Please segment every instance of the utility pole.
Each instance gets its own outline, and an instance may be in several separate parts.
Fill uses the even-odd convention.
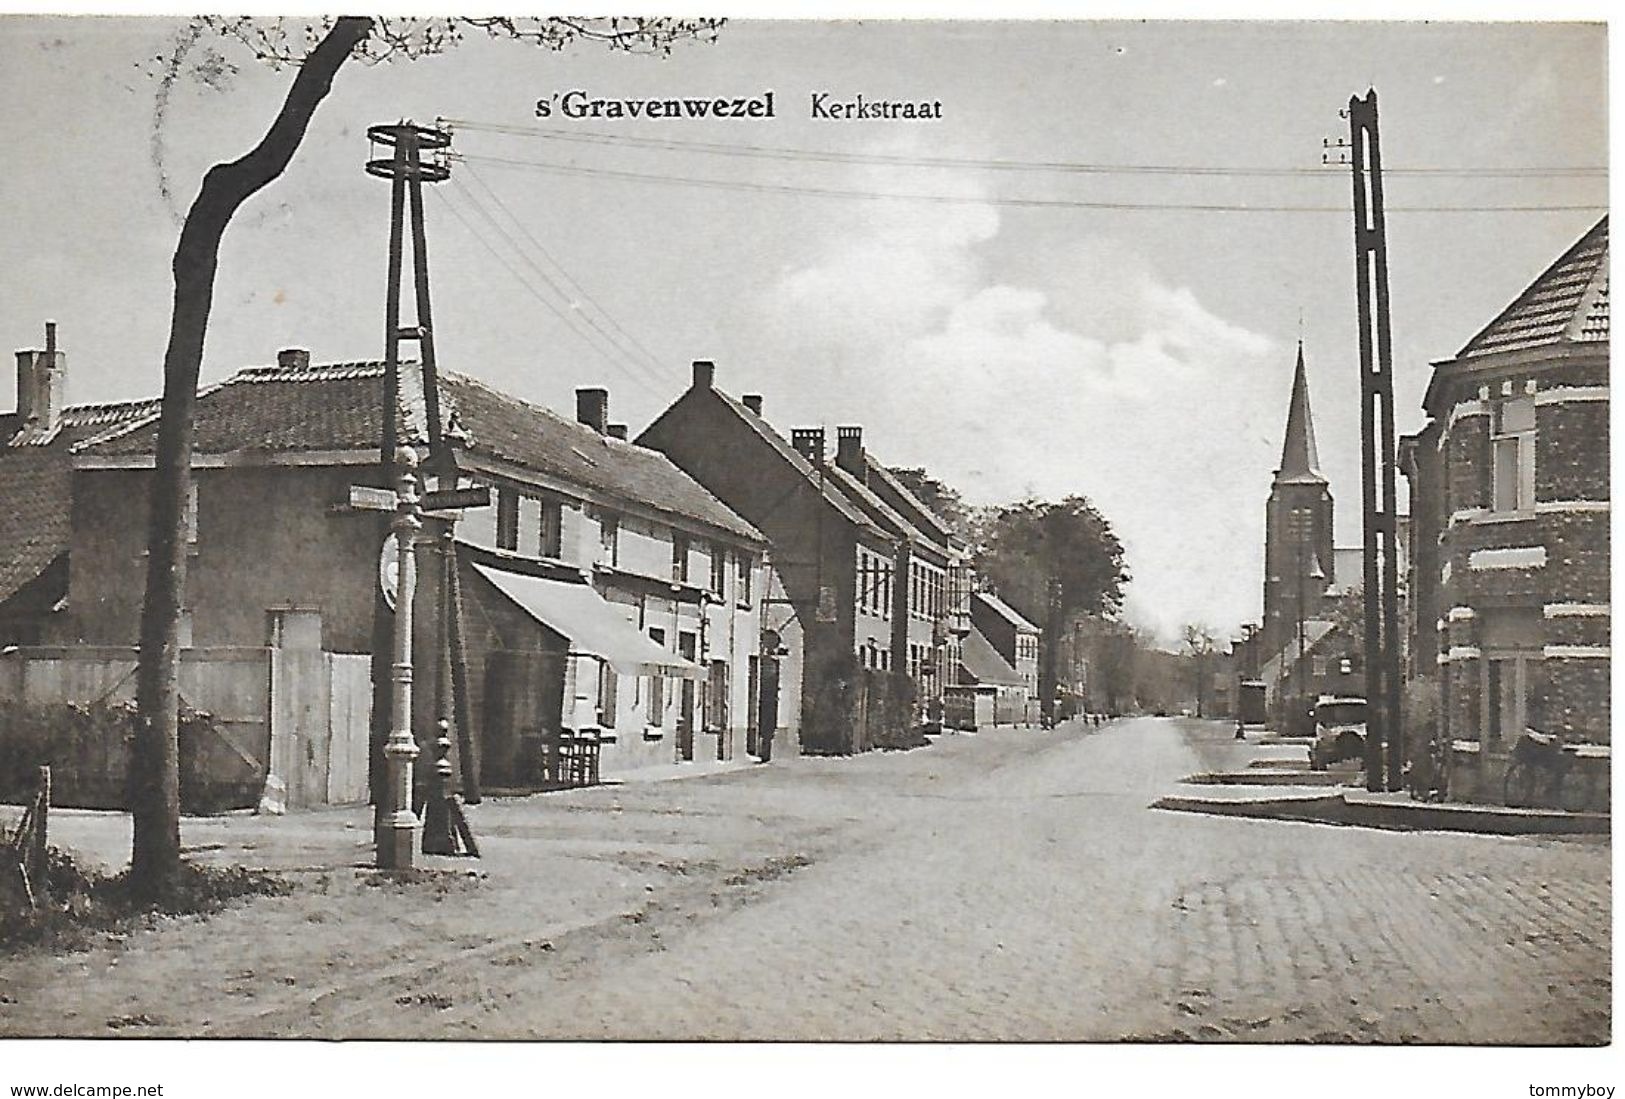
[[[1402,787],[1403,745],[1399,708],[1400,686],[1396,540],[1396,471],[1387,257],[1376,92],[1371,88],[1364,99],[1352,95],[1345,113],[1349,123],[1349,152],[1353,189],[1354,237],[1361,386],[1364,619],[1368,718],[1365,758],[1368,790],[1396,790]]]
[[[444,155],[452,142],[449,131],[402,122],[369,127],[368,141],[388,154],[368,158],[366,173],[392,181],[385,329],[385,371],[379,460],[386,482],[396,484],[399,501],[391,527],[398,555],[398,593],[393,611],[381,590],[374,607],[373,654],[372,786],[378,866],[397,869],[413,866],[412,761],[419,752],[412,729],[412,584],[407,570],[415,551],[424,506],[443,523],[438,607],[440,619],[436,671],[437,757],[430,771],[426,806],[432,825],[425,833],[425,853],[455,853],[459,832],[470,854],[478,851],[451,791],[449,726],[455,718],[466,794],[477,802],[469,723],[455,572],[454,521],[462,508],[488,506],[489,492],[481,488],[459,490],[456,458],[444,438],[428,277],[428,258],[422,194],[423,184],[448,180],[451,171]],[[401,404],[400,343],[410,339],[418,343],[429,452],[423,473],[434,478],[433,489],[421,499],[414,440],[400,438],[397,423]],[[412,243],[415,325],[401,325],[402,269],[408,228]],[[451,705],[447,705],[445,679],[451,680]]]

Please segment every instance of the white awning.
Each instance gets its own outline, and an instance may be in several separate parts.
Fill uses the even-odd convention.
[[[706,676],[701,666],[664,650],[624,618],[588,584],[560,581],[508,572],[476,563],[472,567],[531,617],[569,639],[571,654],[593,656],[607,661],[618,673],[629,675],[656,675],[699,680]]]

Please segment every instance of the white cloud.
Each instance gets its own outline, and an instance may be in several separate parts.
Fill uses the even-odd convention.
[[[792,403],[799,422],[864,423],[867,442],[891,464],[923,464],[979,502],[1082,493],[1094,499],[1126,542],[1134,578],[1131,613],[1170,638],[1184,621],[1199,619],[1225,627],[1256,614],[1259,536],[1277,421],[1291,365],[1270,340],[1210,312],[1189,288],[1161,279],[1132,248],[1108,240],[1081,238],[1028,286],[999,281],[988,253],[999,232],[1000,210],[991,204],[935,206],[886,202],[848,216],[806,265],[790,271],[768,292],[773,330],[765,335],[785,361],[807,363]],[[975,177],[959,177],[961,193],[986,194]],[[876,189],[926,189],[892,182]]]

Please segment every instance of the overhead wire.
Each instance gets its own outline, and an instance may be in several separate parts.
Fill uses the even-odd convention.
[[[463,213],[460,209],[437,188],[430,189],[468,232],[470,236],[510,273],[518,284],[566,326],[575,335],[609,365],[616,368],[633,383],[652,392],[656,392],[644,375],[636,374],[623,359],[608,352],[573,323],[570,316],[532,284],[530,280],[498,249],[487,240],[485,236]],[[466,187],[461,192],[468,194]]]
[[[603,328],[589,313],[582,309],[558,283],[532,259],[476,195],[454,179],[457,189],[473,208],[514,251],[517,256],[556,294],[566,303],[570,315],[588,326],[631,366],[639,370],[652,382],[669,386],[673,379],[663,376],[658,367],[658,360],[652,360],[655,365],[645,362],[629,351]]]
[[[1120,164],[1067,161],[1031,161],[1003,158],[979,158],[823,150],[782,146],[716,142],[493,123],[454,119],[443,119],[453,129],[564,142],[763,159],[916,167],[1094,174],[1216,176],[1279,178],[1328,176],[1328,170],[1346,166],[1334,164],[1277,167],[1237,165]],[[1595,166],[1455,167],[1384,167],[1384,174],[1463,178],[1498,178],[1607,177],[1608,168]]]
[[[520,232],[535,249],[555,270],[576,295],[599,313],[629,347],[645,358],[659,372],[664,372],[665,368],[661,360],[619,322],[614,315],[587,291],[563,266],[499,195],[470,164],[465,164],[468,176],[485,194]]]
[[[987,195],[983,196],[857,189],[685,176],[490,156],[460,152],[450,156],[453,160],[567,175],[746,192],[959,205],[988,205],[1006,207],[1214,213],[1332,213],[1348,216],[1347,205],[1285,205],[1273,203],[1236,203],[1138,202]],[[1575,204],[1419,205],[1386,206],[1386,213],[1515,213],[1605,211],[1606,204],[1579,203]]]

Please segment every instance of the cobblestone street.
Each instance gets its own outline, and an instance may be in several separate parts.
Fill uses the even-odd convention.
[[[170,920],[77,955],[10,959],[0,975],[0,1032],[11,1034],[732,1039],[944,1039],[1599,1043],[1609,1040],[1610,874],[1608,842],[1395,832],[1181,814],[1146,808],[1181,777],[1226,759],[1230,730],[1213,722],[1142,719],[1095,730],[1011,731],[944,738],[925,751],[788,762],[679,781],[609,787],[477,806],[471,814],[487,851],[482,874],[401,886],[351,869],[296,872],[294,895],[257,901],[206,921]],[[299,815],[266,825],[289,850],[265,860],[293,866],[344,827],[355,863],[364,860],[364,817],[353,812]],[[63,817],[61,843],[86,828],[91,819]],[[187,843],[205,835],[210,822],[188,822]]]

